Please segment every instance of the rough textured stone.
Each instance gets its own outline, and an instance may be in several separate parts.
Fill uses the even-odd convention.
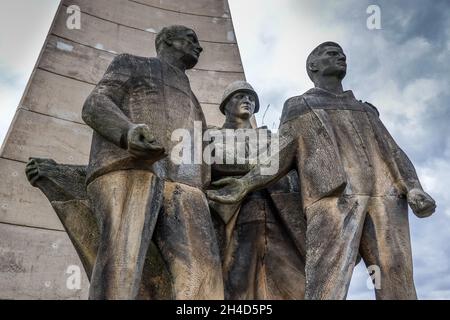
[[[68,40],[65,40],[51,35],[46,46],[45,53],[40,61],[39,68],[64,76],[92,84],[96,84],[101,78],[109,65],[116,55],[111,53],[80,45]],[[192,90],[196,93],[200,102],[205,103],[217,103],[220,101],[222,92],[228,84],[236,80],[241,80],[245,77],[243,73],[196,70],[191,70],[187,73],[191,79]]]
[[[88,278],[84,272],[82,265],[70,241],[65,232],[2,224],[0,222],[0,299],[86,299],[89,286]],[[69,266],[77,266],[81,272],[81,289],[68,289],[66,283],[71,275],[68,271]]]
[[[32,187],[28,182],[25,173],[25,163],[0,158],[0,175],[2,178],[2,183],[0,183],[0,221],[11,224],[50,229],[63,230],[62,226],[44,195],[38,190]]]
[[[194,1],[174,0],[133,0],[136,2],[169,10],[186,13],[200,15],[214,16],[220,18],[226,18],[230,17],[230,12],[228,6],[226,2],[222,0],[198,0]]]
[[[345,299],[347,294],[354,266],[357,262],[359,252],[366,265],[374,264],[380,268],[382,279],[381,287],[375,289],[377,299],[417,299],[412,274],[412,258],[409,234],[407,203],[418,217],[426,217],[433,213],[436,207],[435,202],[422,188],[412,163],[395,142],[380,120],[376,107],[356,100],[351,91],[343,91],[342,82],[347,70],[346,57],[341,47],[337,43],[326,42],[314,49],[307,59],[307,72],[316,87],[302,95],[288,99],[285,104],[281,120],[280,131],[285,145],[276,156],[280,158],[280,170],[273,176],[262,176],[259,167],[254,168],[240,180],[231,178],[218,184],[224,187],[218,191],[211,191],[207,194],[213,200],[225,203],[235,203],[241,201],[248,192],[266,186],[281,177],[293,166],[298,170],[302,208],[306,218],[306,299]]]
[[[66,120],[74,121],[84,125],[84,123],[81,118],[81,111],[84,102],[95,86],[84,82],[72,79],[46,71],[38,68],[33,75],[28,92],[21,104],[22,108]],[[211,104],[203,103],[201,104],[206,120],[207,124],[220,127],[226,118],[220,112],[217,104]]]
[[[72,79],[43,70],[37,69],[32,76],[27,94],[21,103],[20,107],[26,109],[51,116],[84,124],[81,118],[81,110],[85,100],[94,87],[94,85]]]
[[[305,248],[306,222],[303,214],[298,209],[300,202],[300,195],[298,191],[298,174],[293,171],[270,188],[251,193],[237,204],[221,204],[210,200],[210,206],[215,218],[215,224],[221,249],[225,287],[225,298],[234,300],[245,299],[303,299],[305,288]],[[226,118],[223,128],[230,129],[252,129],[251,117],[259,108],[259,99],[251,84],[239,81],[230,84],[225,90],[220,107]],[[231,157],[235,163],[228,163],[224,153],[224,164],[212,164],[214,179],[243,176],[254,167],[249,163],[238,165],[235,154]]]
[[[57,36],[63,38],[88,46],[113,53],[127,53],[142,56],[156,56],[154,45],[156,34],[147,31],[137,30],[136,29],[101,19],[87,14],[82,16],[82,28],[79,30],[71,30],[66,27],[67,16],[63,14],[57,16],[56,23],[52,33]],[[199,62],[195,69],[235,72],[243,72],[242,64],[240,63],[240,59],[238,47],[236,43],[201,42],[202,47],[205,49]],[[64,6],[62,10],[67,9]]]
[[[78,5],[83,12],[108,20],[113,21],[131,27],[155,33],[159,32],[164,27],[170,25],[181,24],[196,30],[199,35],[199,39],[205,41],[232,43],[236,43],[231,19],[226,18],[222,18],[199,16],[164,10],[147,6],[136,2],[124,0],[98,0],[94,1],[86,0],[66,0],[62,3],[66,5]],[[109,8],[107,11],[103,8]]]
[[[155,16],[147,10],[152,10],[151,6],[145,6],[144,13],[130,14],[142,9],[143,5],[126,1],[99,1],[95,3],[90,1],[67,1],[65,5],[80,4],[89,11],[82,14],[82,28],[87,27],[82,38],[76,38],[78,31],[64,32],[62,23],[68,16],[65,11],[65,7],[61,6],[57,14],[58,26],[52,26],[50,34],[57,32],[65,38],[66,42],[60,43],[60,51],[67,52],[66,56],[47,59],[48,51],[43,51],[38,61],[47,60],[48,71],[36,67],[31,78],[20,107],[57,118],[80,122],[81,101],[84,101],[96,82],[88,83],[77,78],[76,68],[59,73],[59,67],[72,65],[80,67],[73,58],[84,60],[83,54],[76,50],[71,50],[71,33],[76,41],[81,40],[94,45],[107,43],[116,33],[93,33],[93,26],[99,27],[106,24],[96,24],[97,16],[107,19],[117,17],[118,21],[103,21],[119,26],[118,39],[129,38],[129,46],[126,42],[116,41],[125,52],[133,52],[140,49],[136,41],[146,34],[153,38],[158,28],[152,31],[152,26],[147,27],[148,17]],[[27,161],[29,155],[54,158],[63,163],[87,163],[88,149],[81,152],[87,159],[80,161],[77,157],[77,153],[71,150],[77,137],[76,131],[70,122],[60,121],[41,115],[35,120],[43,124],[29,129],[27,124],[20,120],[12,124],[10,136],[5,141],[1,154],[5,157],[5,151],[9,151],[7,157],[17,157],[21,161]],[[2,212],[0,219],[5,218],[8,222],[53,229],[63,229],[57,217],[52,211],[48,203],[43,202],[44,196],[29,186],[23,187],[16,179],[8,180],[10,190],[18,190],[15,197],[6,192],[1,196],[0,202],[10,204],[6,213]],[[217,67],[211,66],[212,70],[224,70],[225,78],[217,80],[225,86],[228,81],[233,81],[233,77],[226,78],[228,74],[234,75],[233,71],[241,69],[241,62],[234,48],[236,46],[234,33],[228,29],[226,33],[212,34],[211,30],[218,30],[227,24],[231,25],[231,19],[227,18],[227,22],[202,16],[199,25],[204,26],[201,39],[205,48],[218,54],[218,59],[207,53],[201,64],[220,60]],[[36,274],[32,277],[20,278],[20,284],[16,284],[17,278],[8,278],[10,282],[4,287],[13,288],[17,291],[8,291],[6,298],[22,297],[26,288],[34,286],[32,282],[40,276]],[[207,98],[204,102],[218,103],[223,88],[217,87],[206,87],[204,93],[208,98],[212,93],[217,101]],[[90,55],[92,59],[98,59],[90,67],[101,72],[96,64],[106,69],[111,57]],[[198,16],[181,14],[171,12],[169,17],[175,17],[177,23],[182,23],[184,17],[195,20]],[[44,269],[35,266],[34,270],[42,273],[42,277],[46,278],[44,272],[59,272],[50,265]],[[54,290],[45,292],[45,298],[63,298]],[[25,180],[23,173],[24,164],[13,161],[20,169],[20,179]],[[196,0],[192,7],[189,1],[183,1],[183,6],[188,9],[199,5]],[[213,124],[216,118],[212,109],[206,114]],[[46,135],[47,127],[52,131],[55,127],[62,136],[51,133]],[[208,10],[209,5],[222,5],[218,2],[213,3],[208,1],[207,6],[198,9]],[[27,139],[17,138],[17,132],[21,135],[26,132]],[[86,139],[78,137],[82,149]],[[123,8],[131,5],[133,9],[127,13]],[[31,135],[37,138],[37,144],[30,141]],[[236,56],[237,62],[233,65],[229,60]],[[212,77],[206,79],[210,82],[218,73],[211,73]],[[33,233],[39,229],[30,228],[30,239]],[[127,21],[132,21],[131,27],[123,24]],[[16,118],[20,117],[24,110],[19,110]],[[211,106],[202,102],[202,108]],[[130,34],[128,30],[133,30],[137,35]],[[60,64],[55,67],[49,66],[53,63]],[[239,73],[240,79],[244,78],[243,73]],[[217,109],[217,118],[222,117]],[[21,144],[21,151],[15,143]],[[100,52],[110,53],[106,51],[93,49]],[[88,23],[83,26],[84,18]],[[152,24],[160,20],[153,19]],[[232,70],[225,70],[229,65]],[[191,81],[195,85],[195,77]],[[11,250],[15,250],[13,242]],[[86,298],[86,294],[78,297]],[[105,44],[104,49],[110,50]],[[23,140],[28,143],[23,146]],[[72,131],[67,137],[63,136]],[[211,27],[210,23],[217,24]],[[141,44],[144,50],[146,45]],[[165,26],[169,24],[163,21]],[[86,70],[90,74],[92,70]]]
[[[59,162],[74,164],[87,164],[89,155],[89,147],[92,135],[92,130],[85,125],[74,123],[35,113],[28,111],[22,109],[17,113],[13,122],[13,126],[8,135],[1,155],[5,158],[27,162],[30,157],[53,158]]]
[[[170,138],[177,129],[187,130],[192,135],[198,122],[205,129],[206,124],[200,104],[193,93],[185,71],[194,67],[197,63],[202,49],[194,31],[184,26],[169,26],[158,33],[156,45],[157,58],[146,58],[125,54],[117,56],[84,104],[82,115],[84,120],[94,131],[90,160],[86,175],[87,191],[92,210],[99,223],[100,235],[99,249],[91,277],[90,299],[134,299],[138,296],[147,249],[153,236],[170,273],[175,299],[203,299],[224,297],[219,253],[207,204],[202,191],[209,183],[211,169],[203,163],[175,163],[168,156],[177,143]],[[192,143],[185,152],[193,152],[195,147]]]
[[[100,233],[97,222],[87,197],[85,181],[86,177],[86,166],[61,165],[49,159],[33,159],[26,165],[27,179],[36,187],[42,191],[50,202],[74,247],[80,259],[89,280],[90,281],[100,243]],[[149,246],[143,268],[143,280],[139,288],[138,299],[168,299],[173,297],[172,286],[169,275],[158,249],[152,241]]]

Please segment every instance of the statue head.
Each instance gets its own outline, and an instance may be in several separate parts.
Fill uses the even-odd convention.
[[[158,33],[155,42],[156,50],[159,57],[170,56],[172,61],[178,61],[185,66],[185,69],[191,69],[196,65],[198,61],[203,48],[200,46],[198,38],[195,32],[191,29],[184,26],[176,25],[165,27]]]
[[[220,111],[228,118],[239,118],[243,120],[249,120],[253,114],[259,112],[259,99],[257,94],[253,88],[250,84],[244,81],[235,81],[228,86],[225,90],[220,107]]]
[[[347,69],[346,57],[341,46],[334,42],[324,42],[315,48],[308,56],[306,66],[308,75],[315,84],[318,79],[325,77],[335,77],[341,80],[345,77]]]

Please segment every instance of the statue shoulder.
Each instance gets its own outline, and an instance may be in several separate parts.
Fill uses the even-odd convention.
[[[378,117],[380,116],[380,114],[377,108],[372,104],[368,102],[364,102],[365,105],[369,107],[371,111],[375,112]]]
[[[110,64],[108,68],[107,73],[117,70],[127,68],[133,65],[132,61],[134,56],[133,55],[124,53],[125,54],[120,54],[115,57]]]
[[[124,53],[116,56],[110,64],[105,74],[109,74],[136,75],[142,73],[146,74],[154,69],[159,71],[161,63],[159,59],[155,58],[150,58],[138,56],[130,54]]]
[[[287,106],[288,108],[291,107],[301,106],[305,104],[304,99],[304,94],[296,96],[287,99],[284,105],[285,109]]]
[[[284,104],[283,110],[280,122],[283,123],[294,118],[299,116],[309,111],[308,105],[305,101],[305,94],[301,95],[288,98]]]

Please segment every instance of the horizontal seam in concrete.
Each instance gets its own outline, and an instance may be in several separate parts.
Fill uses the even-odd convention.
[[[86,126],[86,124],[85,123],[72,120],[58,117],[58,116],[53,115],[40,112],[33,110],[30,109],[24,106],[19,106],[18,110],[23,110],[29,112],[37,114],[44,116],[48,116],[48,117],[64,121],[70,122],[72,123]]]
[[[1,157],[0,155],[0,159],[9,160],[7,161],[12,161],[25,164],[28,162],[16,159],[9,158],[2,155]]]
[[[63,230],[50,228],[25,225],[18,224],[5,222],[0,221],[0,226],[1,224],[6,225],[20,227],[28,228],[33,229],[37,229],[41,230],[50,231],[62,232],[67,233]]]
[[[196,16],[206,17],[213,18],[217,18],[227,20],[231,20],[231,17],[215,16],[203,14],[193,13],[192,12],[178,11],[173,9],[169,9],[148,4],[133,0],[128,0],[129,2],[133,2],[137,4],[145,6],[162,10],[176,13],[189,15]]]
[[[98,48],[91,45],[90,45],[68,38],[58,35],[52,32],[51,35],[58,38],[68,41],[72,42],[81,46],[87,47],[92,49],[104,52],[112,55],[115,56],[119,55],[120,53],[113,52],[103,49]],[[198,71],[212,72],[229,73],[233,73],[242,74],[245,72],[241,71],[234,71],[220,70],[206,69],[198,68],[194,68],[191,70]]]
[[[149,31],[135,27],[127,25],[114,21],[104,18],[98,16],[91,13],[86,12],[82,10],[81,9],[81,13],[97,18],[101,20],[107,21],[118,25],[121,26],[150,33],[157,34],[157,32],[153,32]],[[215,41],[207,40],[200,39],[201,42],[213,43],[224,44],[237,45],[237,41],[233,42]],[[67,8],[66,4],[65,6],[64,4],[63,7]]]
[[[70,76],[59,73],[56,72],[45,68],[41,66],[38,66],[37,69],[45,71],[53,74],[67,78],[73,80],[88,84],[94,85],[94,86],[97,84],[95,83],[80,79]]]
[[[53,115],[40,112],[33,110],[30,109],[24,106],[19,106],[18,109],[32,113],[38,114],[44,116],[45,116],[63,121],[64,121],[80,125],[87,126],[84,122],[80,122],[68,119],[63,118]],[[203,103],[204,105],[207,104],[215,106],[217,106],[220,104],[204,103]]]
[[[72,80],[79,82],[83,84],[94,85],[94,86],[96,85],[89,82],[82,80],[71,77],[64,75],[59,74],[49,70],[42,68],[38,66],[35,70],[38,70],[44,73],[48,73]]]
[[[45,68],[39,65],[37,69],[45,71],[59,76],[67,78],[73,80],[85,83],[87,84],[96,85],[96,83],[94,83],[79,79],[69,76],[62,74],[56,72]],[[201,105],[202,104],[206,104],[219,105],[220,103],[213,102],[209,102],[199,101]]]

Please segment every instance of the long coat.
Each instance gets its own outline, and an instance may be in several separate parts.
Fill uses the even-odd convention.
[[[168,157],[156,162],[148,160],[143,160],[132,157],[125,148],[128,130],[124,118],[135,124],[145,124],[149,127],[157,142],[162,145],[169,154],[176,143],[171,140],[172,133],[177,129],[188,130],[192,138],[195,122],[202,124],[202,128],[206,128],[206,122],[200,104],[191,89],[189,79],[183,71],[157,58],[150,58],[134,56],[129,54],[121,54],[115,58],[108,68],[105,74],[86,101],[83,108],[83,120],[94,129],[89,165],[87,175],[87,184],[98,176],[117,170],[136,169],[149,170],[161,178],[190,185],[199,188],[203,188],[209,184],[210,176],[210,167],[202,162],[201,164],[186,164],[176,165]],[[194,150],[194,144],[191,144],[191,154]]]
[[[413,188],[421,188],[420,183],[413,165],[409,159],[396,143],[381,121],[377,109],[370,104],[356,100],[352,92],[348,91],[341,95],[337,96],[322,89],[314,88],[302,95],[290,98],[285,103],[281,119],[280,134],[296,144],[297,151],[295,157],[299,174],[300,191],[303,210],[315,202],[330,195],[342,193],[347,184],[347,177],[343,167],[333,133],[332,126],[329,122],[325,111],[329,109],[344,109],[364,111],[367,115],[382,157],[388,166],[394,179],[393,183],[401,194],[405,194]]]

